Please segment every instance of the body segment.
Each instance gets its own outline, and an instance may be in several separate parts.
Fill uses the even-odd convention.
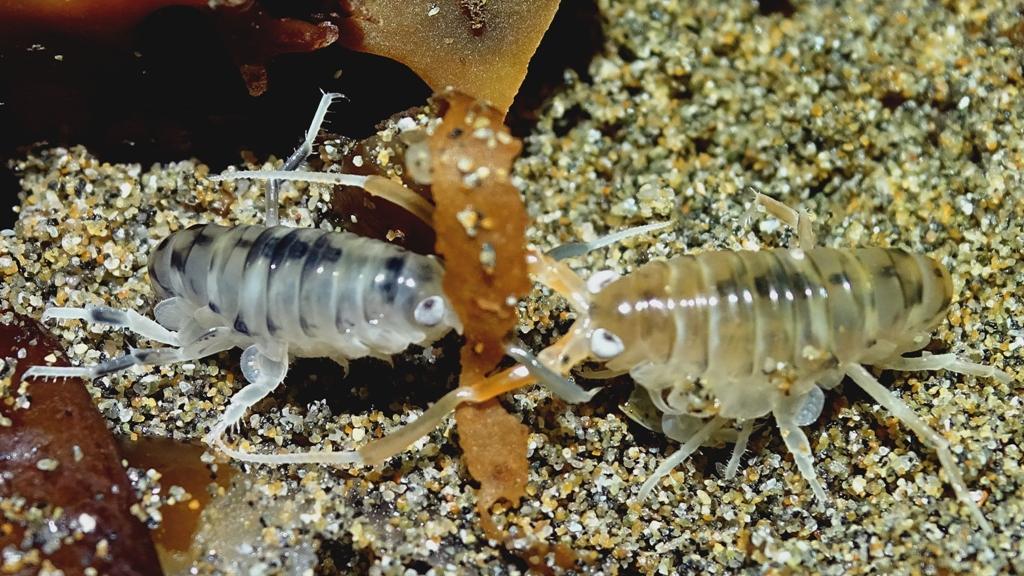
[[[593,325],[612,333],[624,342],[623,351],[606,363],[610,370],[631,372],[637,381],[649,390],[666,391],[663,400],[677,414],[703,415],[717,401],[716,413],[728,418],[743,420],[766,415],[774,404],[768,397],[803,393],[845,362],[869,362],[921,348],[953,298],[950,276],[937,261],[900,250],[873,248],[846,250],[815,248],[811,250],[715,251],[647,264],[632,274],[614,281],[592,296],[590,315]],[[751,386],[764,388],[753,395]]]
[[[153,251],[149,277],[164,297],[179,297],[218,325],[229,326],[239,335],[258,342],[285,341],[294,356],[328,356],[341,360],[368,356],[390,356],[407,348],[409,344],[432,342],[451,329],[457,320],[439,304],[441,320],[429,326],[416,320],[416,307],[430,297],[441,295],[442,268],[435,259],[406,251],[394,245],[346,233],[281,227],[197,225],[168,237]]]

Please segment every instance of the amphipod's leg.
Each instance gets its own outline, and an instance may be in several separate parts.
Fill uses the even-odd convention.
[[[323,93],[317,109],[309,127],[306,132],[303,141],[287,159],[282,167],[282,171],[290,171],[296,169],[311,154],[314,141],[319,132],[329,107],[332,102],[342,97],[339,93]],[[267,227],[276,226],[279,222],[279,198],[280,180],[270,180],[267,187],[265,200],[266,208],[265,224]]]
[[[640,488],[639,497],[641,501],[646,499],[658,482],[692,454],[719,429],[729,421],[720,417],[715,417],[696,432],[693,436],[674,453],[664,460]]]
[[[198,359],[234,347],[236,340],[232,331],[226,328],[214,328],[195,341],[180,348],[135,349],[128,354],[91,366],[32,366],[25,372],[24,378],[40,377],[77,378],[92,379],[124,370],[134,365],[156,365],[169,364]]]
[[[463,402],[481,402],[505,392],[524,386],[535,383],[535,379],[526,367],[517,365],[486,379],[484,387],[470,386],[461,386],[446,394],[415,420],[378,440],[372,441],[358,450],[363,462],[372,465],[377,465],[405,450],[420,438],[428,434],[434,429]]]
[[[803,208],[798,211],[774,199],[754,190],[756,203],[765,208],[768,213],[797,231],[798,244],[799,248],[806,251],[816,247],[816,238],[809,215]]]
[[[124,311],[104,306],[88,305],[82,308],[76,307],[52,307],[45,310],[41,317],[42,322],[51,319],[68,320],[75,319],[118,327],[125,328],[150,340],[174,346],[179,344],[177,334],[169,330],[155,321],[130,310]]]
[[[178,331],[195,319],[198,309],[192,304],[182,297],[171,297],[160,301],[154,306],[153,315],[157,323],[169,330],[174,331]],[[183,335],[178,333],[179,341],[183,339]]]
[[[813,391],[817,391],[817,396],[821,394],[820,388],[814,387],[811,394],[784,400],[772,411],[783,439],[787,447],[793,456],[798,469],[811,488],[822,509],[828,504],[828,497],[816,475],[813,462],[813,457],[808,439],[800,427],[814,421],[820,413],[822,404],[817,401]],[[814,412],[814,416],[808,423],[808,412]],[[817,403],[817,409],[810,408],[806,405]]]
[[[592,394],[581,389],[559,377],[590,354],[586,336],[586,311],[589,307],[589,296],[584,281],[565,264],[546,256],[532,252],[527,256],[531,275],[538,281],[548,286],[567,299],[580,316],[567,335],[543,351],[534,359],[522,349],[511,346],[509,351],[528,363],[507,369],[470,386],[459,387],[445,395],[418,418],[395,432],[362,447],[359,451],[364,462],[376,465],[399,453],[435,428],[462,402],[482,402],[499,395],[543,380],[558,394],[571,398],[587,399]]]
[[[847,374],[864,390],[895,417],[909,427],[921,440],[926,445],[934,449],[951,486],[962,503],[966,505],[980,527],[987,532],[991,532],[992,528],[971,496],[955,459],[949,448],[949,442],[930,427],[907,405],[881,384],[862,365],[852,364],[845,367]]]
[[[276,361],[259,350],[259,346],[253,345],[245,349],[241,358],[241,365],[244,377],[250,383],[232,396],[230,403],[221,418],[211,429],[204,439],[209,444],[215,446],[228,456],[239,461],[277,465],[301,463],[344,464],[363,462],[358,453],[354,451],[342,451],[334,452],[316,451],[278,454],[259,454],[246,452],[232,448],[224,442],[223,437],[228,429],[239,425],[241,420],[249,409],[268,395],[284,380],[288,367],[287,350],[276,350],[272,355],[281,359]]]
[[[991,366],[975,363],[960,359],[954,354],[941,354],[937,355],[925,355],[914,358],[896,358],[878,365],[884,368],[902,371],[919,371],[946,370],[957,373],[979,377],[994,378],[1004,384],[1010,383],[1011,378],[1007,373]]]
[[[738,470],[742,455],[745,451],[750,437],[752,433],[754,420],[752,419],[744,421],[740,430],[729,461],[724,474],[725,479],[730,480],[734,478]]]
[[[359,450],[365,463],[376,465],[399,453],[435,428],[463,402],[479,403],[516,389],[533,384],[539,381],[545,384],[556,394],[571,402],[588,401],[598,390],[587,391],[559,376],[559,372],[564,372],[558,364],[564,360],[566,371],[586,356],[587,346],[579,346],[580,341],[575,323],[567,335],[543,351],[538,359],[515,345],[507,346],[506,351],[527,365],[520,364],[504,370],[470,386],[462,386],[446,394],[414,421],[380,439],[370,442]]]

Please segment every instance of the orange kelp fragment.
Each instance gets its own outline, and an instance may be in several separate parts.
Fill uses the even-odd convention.
[[[517,189],[510,182],[511,164],[522,148],[519,141],[510,136],[499,111],[462,94],[449,93],[439,96],[449,104],[441,122],[428,140],[432,167],[432,190],[435,202],[434,225],[437,235],[436,251],[445,258],[444,290],[463,323],[466,340],[461,353],[461,385],[473,385],[504,357],[503,342],[516,325],[516,301],[531,290],[525,255],[526,212]],[[461,442],[470,473],[481,483],[477,502],[484,529],[491,538],[500,538],[490,516],[490,505],[502,498],[516,506],[525,491],[528,466],[526,458],[528,431],[518,419],[507,413],[495,399],[479,405],[462,405],[455,411]]]
[[[524,494],[528,475],[528,465],[526,450],[529,432],[516,416],[509,414],[496,399],[480,404],[468,404],[462,406],[455,412],[461,446],[469,472],[481,484],[477,494],[477,507],[485,533],[492,539],[501,540],[501,534],[491,518],[490,507],[502,498],[516,506]]]
[[[91,567],[101,574],[130,576],[161,574],[160,565],[148,530],[131,511],[136,502],[115,441],[81,379],[34,379],[22,382],[21,376],[29,366],[50,363],[44,359],[51,354],[61,355],[51,337],[34,320],[18,316],[8,324],[0,323],[0,403],[0,496],[5,506],[0,522],[0,574],[37,574],[45,563],[68,574],[82,574]]]
[[[531,289],[525,254],[525,232],[527,217],[519,192],[510,182],[511,164],[521,149],[521,143],[510,135],[499,111],[461,94],[449,93],[442,96],[449,103],[442,122],[430,137],[429,146],[432,168],[432,190],[436,207],[434,225],[437,236],[436,250],[445,260],[444,289],[463,323],[466,346],[463,352],[463,374],[471,383],[493,368],[504,357],[503,342],[516,323],[517,300]]]
[[[558,8],[559,0],[348,0],[347,7],[351,13],[346,31],[340,41],[354,49],[385,56],[406,64],[438,92],[450,87],[482,100],[487,100],[504,112],[509,108],[527,72],[527,66]]]

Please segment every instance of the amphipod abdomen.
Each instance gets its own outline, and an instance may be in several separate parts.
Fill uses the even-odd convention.
[[[443,270],[435,259],[410,252],[390,244],[350,234],[320,230],[283,227],[242,226],[229,228],[209,224],[195,226],[167,237],[153,253],[149,269],[152,283],[167,296],[179,296],[198,309],[206,307],[220,322],[244,336],[288,342],[290,353],[302,356],[327,356],[350,359],[368,355],[385,357],[404,350],[410,343],[423,344],[437,339],[457,324],[442,301],[435,302],[435,310],[444,317],[430,318],[429,304],[440,298]]]
[[[666,389],[699,380],[708,402],[717,402],[716,412],[727,418],[747,419],[767,414],[774,404],[771,394],[789,394],[788,384],[804,390],[828,377],[836,365],[851,362],[868,364],[925,346],[929,333],[944,316],[952,297],[950,274],[935,260],[898,249],[867,248],[850,250],[819,248],[810,250],[718,251],[654,262],[604,287],[592,299],[591,316],[595,325],[611,330],[627,347],[607,365],[612,370],[630,370],[639,383],[651,389]]]

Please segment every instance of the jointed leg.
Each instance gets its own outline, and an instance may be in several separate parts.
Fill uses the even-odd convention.
[[[754,419],[744,421],[740,430],[724,475],[725,480],[735,478],[742,455],[745,451],[750,437],[752,435]]]
[[[700,429],[674,453],[663,461],[641,487],[639,497],[641,501],[646,499],[660,479],[667,475],[676,467],[691,455],[720,428],[726,424],[727,420],[716,416]]]
[[[773,413],[784,442],[791,453],[801,474],[808,483],[821,507],[825,507],[828,502],[828,497],[823,487],[817,478],[813,462],[813,458],[808,438],[794,420],[795,412],[800,406],[785,404],[776,408]],[[804,399],[794,399],[794,403],[802,403]]]
[[[303,141],[288,158],[282,167],[282,171],[291,171],[298,167],[311,154],[314,141],[319,132],[330,104],[335,100],[342,97],[342,94],[330,93],[323,93],[317,109],[309,127],[306,132]],[[276,226],[279,222],[279,192],[280,182],[276,180],[270,180],[266,192],[266,209],[265,226]]]
[[[846,367],[847,374],[864,390],[895,417],[911,429],[924,444],[934,449],[951,486],[962,503],[966,505],[980,527],[987,532],[991,532],[992,528],[971,496],[955,459],[949,448],[949,442],[930,427],[908,406],[875,379],[863,366],[852,364]]]
[[[156,322],[131,310],[124,311],[104,306],[88,305],[83,308],[75,307],[52,307],[45,310],[41,316],[41,320],[55,319],[64,320],[77,319],[89,322],[125,328],[134,332],[145,338],[168,345],[177,346],[179,343],[177,334],[167,329]]]
[[[158,365],[176,363],[201,358],[231,348],[235,345],[233,334],[228,328],[215,328],[196,341],[180,348],[135,349],[128,354],[91,366],[32,366],[24,373],[24,378],[39,377],[77,378],[92,379],[127,369],[136,365]]]
[[[572,350],[572,344],[581,340],[572,337],[575,332],[571,329],[569,334],[542,352],[535,365],[529,367],[519,364],[470,385],[457,388],[448,393],[414,421],[380,439],[370,442],[359,450],[364,462],[375,465],[399,453],[435,428],[463,402],[482,402],[513,390],[542,381],[553,388],[556,394],[565,394],[574,401],[584,401],[594,394],[560,378],[561,382],[551,380],[558,377],[558,364],[552,358],[568,357],[570,363],[578,362]],[[509,346],[509,350],[517,359],[526,360],[521,349],[517,350],[515,346]]]
[[[223,436],[228,429],[239,426],[241,421],[248,409],[266,397],[283,381],[287,371],[288,362],[286,350],[281,355],[281,359],[276,361],[265,355],[255,345],[247,348],[243,353],[241,360],[243,374],[250,383],[232,397],[228,407],[222,417],[212,428],[205,438],[206,442],[217,447],[230,457],[242,461],[278,465],[302,463],[340,464],[361,463],[362,459],[357,452],[351,451],[328,452],[322,451],[313,451],[278,454],[256,454],[234,449],[224,442]]]
[[[578,403],[590,401],[601,389],[599,388],[587,391],[554,369],[555,365],[550,358],[546,364],[519,343],[506,346],[506,353],[518,362],[538,381],[563,400],[570,403]],[[559,346],[560,342],[554,345]]]
[[[926,355],[914,358],[897,358],[880,365],[880,367],[902,371],[918,371],[947,370],[961,374],[993,378],[1005,384],[1010,382],[1010,377],[1007,373],[988,365],[978,364],[960,359],[954,354],[940,354],[938,355]]]
[[[806,251],[816,247],[816,239],[812,224],[808,213],[802,209],[798,211],[774,199],[752,189],[755,194],[755,202],[759,205],[764,207],[768,213],[796,230],[799,248]]]

